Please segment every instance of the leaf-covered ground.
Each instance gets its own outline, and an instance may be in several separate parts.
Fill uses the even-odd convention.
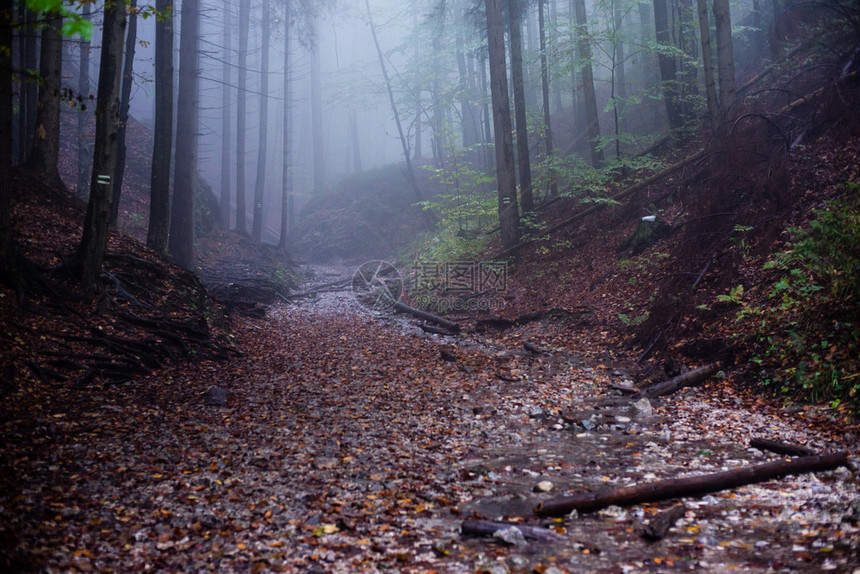
[[[534,518],[533,509],[539,501],[569,490],[593,489],[717,471],[780,458],[746,447],[751,435],[782,439],[825,451],[847,449],[858,459],[857,431],[806,408],[791,414],[738,396],[722,382],[655,401],[651,416],[625,407],[599,415],[588,411],[589,400],[606,393],[608,383],[623,383],[629,373],[623,359],[592,348],[573,325],[547,321],[489,335],[468,334],[454,340],[426,334],[406,320],[365,312],[344,292],[301,303],[271,307],[265,319],[234,318],[232,328],[246,356],[227,363],[201,362],[124,384],[95,386],[85,391],[30,381],[3,400],[0,495],[0,554],[8,570],[74,571],[565,572],[716,571],[852,571],[860,566],[860,480],[848,469],[784,479],[686,501],[688,511],[662,542],[648,543],[638,533],[644,521],[671,503],[641,505],[556,521]],[[551,528],[563,536],[559,542],[511,545],[495,539],[462,537],[459,525],[468,517],[509,520]],[[212,387],[227,389],[226,406],[211,405]],[[535,356],[521,349],[526,340],[548,352]],[[456,362],[440,359],[440,344],[456,355]],[[552,482],[552,492],[534,492],[542,481]]]

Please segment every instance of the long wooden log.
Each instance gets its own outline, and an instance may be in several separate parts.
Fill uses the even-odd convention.
[[[630,397],[634,401],[644,398],[653,398],[673,393],[681,389],[686,387],[699,385],[716,373],[719,367],[715,364],[711,364],[706,366],[698,368],[663,382],[653,385],[638,392]]]
[[[455,333],[460,331],[460,325],[452,321],[443,318],[437,315],[420,310],[405,304],[401,301],[397,301],[393,306],[396,311],[408,314],[420,319],[437,324]]]
[[[785,461],[779,461],[699,476],[666,480],[593,492],[577,494],[545,501],[536,507],[535,513],[541,516],[564,516],[575,510],[579,513],[587,513],[597,511],[610,506],[625,506],[701,495],[767,481],[783,477],[788,475],[831,470],[848,465],[848,456],[845,451],[821,456],[801,457]]]
[[[548,529],[504,522],[498,522],[483,520],[469,519],[462,522],[461,527],[461,532],[463,535],[476,536],[492,536],[498,531],[513,527],[518,529],[526,540],[531,540],[545,542],[559,541],[565,538],[553,531]]]
[[[813,456],[817,454],[815,450],[799,445],[757,437],[750,439],[750,446],[755,448],[789,456]]]

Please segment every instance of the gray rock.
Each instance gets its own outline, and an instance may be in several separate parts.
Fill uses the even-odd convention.
[[[207,392],[205,398],[205,404],[208,406],[222,407],[226,406],[228,396],[228,392],[226,389],[219,387],[212,387]]]
[[[653,414],[653,409],[650,400],[646,398],[643,398],[638,401],[634,402],[631,406],[636,413],[640,415],[649,416]]]

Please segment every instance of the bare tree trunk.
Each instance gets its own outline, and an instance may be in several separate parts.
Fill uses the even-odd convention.
[[[404,133],[401,122],[392,87],[385,63],[384,56],[379,44],[375,25],[372,18],[372,14],[370,9],[369,0],[365,0],[365,4],[369,23],[374,43],[383,75],[396,125],[406,165],[406,177],[416,196],[417,201],[421,202],[425,200],[422,192],[415,177],[414,170],[412,164],[408,141]],[[426,221],[431,228],[435,225],[437,221],[435,216],[431,210],[423,210]]]
[[[238,74],[237,113],[236,181],[236,231],[241,234],[247,233],[246,189],[245,162],[246,158],[246,140],[245,136],[247,117],[246,109],[247,95],[247,75],[248,43],[250,12],[250,0],[240,0],[239,7],[239,29]]]
[[[230,4],[226,3],[222,6],[223,14],[223,46],[224,44],[222,71],[222,113],[220,193],[220,217],[221,225],[224,230],[230,230],[231,210],[231,129],[232,125],[231,118],[232,76],[232,13]]]
[[[682,107],[685,117],[692,117],[694,113],[694,96],[698,96],[698,80],[697,55],[698,49],[694,27],[694,20],[692,0],[678,0],[678,46],[683,52],[681,59],[681,74],[683,82],[682,97]]]
[[[310,71],[311,101],[311,113],[313,144],[313,156],[314,188],[317,192],[324,190],[326,183],[326,163],[324,139],[321,76],[321,65],[318,24],[316,15],[314,15],[311,22],[312,30],[312,38]]]
[[[493,111],[498,202],[501,238],[504,248],[510,248],[519,241],[519,214],[517,202],[513,144],[505,56],[503,12],[503,0],[485,0],[490,70],[490,87]]]
[[[270,0],[262,0],[262,6],[261,63],[261,85],[259,118],[257,167],[255,187],[252,232],[253,238],[258,242],[262,242],[262,230],[264,225],[263,216],[263,208],[266,173],[266,154],[268,127],[268,80],[269,58],[270,14]]]
[[[91,44],[90,39],[82,38],[78,41],[79,53],[78,95],[82,100],[76,117],[77,149],[77,175],[76,192],[80,197],[84,197],[88,191],[88,186],[91,170],[92,151],[89,146],[88,127],[91,112],[87,108],[88,97],[90,93],[90,52]],[[82,8],[82,16],[85,20],[90,21],[92,7],[90,3],[85,3]]]
[[[177,264],[189,270],[193,270],[194,258],[194,197],[197,184],[197,125],[198,109],[199,41],[200,7],[199,0],[183,0],[181,20],[179,83],[177,110],[175,174],[168,249]]]
[[[489,144],[493,141],[493,134],[491,133],[492,125],[492,121],[490,111],[490,105],[487,97],[489,88],[487,78],[487,58],[482,54],[479,59],[479,70],[480,80],[481,98],[483,102],[482,109],[483,136],[485,155],[485,163],[487,169],[491,169],[495,166],[494,159],[494,154]]]
[[[522,23],[520,5],[520,0],[508,0],[509,18],[509,30],[511,61],[511,72],[513,85],[516,127],[516,150],[519,172],[520,194],[523,212],[530,212],[534,210],[531,169],[529,151],[529,145],[524,84],[524,75],[522,57]]]
[[[38,34],[31,23],[35,18],[35,13],[26,7],[26,3],[21,1],[23,16],[21,20],[27,24],[23,32],[23,60],[25,71],[22,78],[23,84],[21,91],[19,118],[20,122],[19,131],[20,135],[19,148],[19,165],[23,165],[29,157],[33,147],[36,127],[36,118],[38,95],[38,85],[35,76],[38,65]]]
[[[604,155],[599,143],[600,129],[592,67],[592,54],[587,27],[587,18],[584,0],[574,0],[575,5],[577,28],[577,44],[580,58],[583,63],[582,70],[583,87],[585,102],[587,129],[590,141],[592,165],[599,166],[604,163]]]
[[[353,161],[353,173],[362,173],[362,165],[360,139],[356,112],[354,109],[350,109],[349,114],[349,126],[351,138],[351,142]]]
[[[14,249],[12,228],[11,185],[12,153],[12,111],[13,99],[12,41],[12,6],[10,2],[0,7],[0,40],[0,132],[7,135],[0,137],[0,273],[5,281],[11,280]]]
[[[81,285],[86,292],[95,292],[98,288],[98,280],[107,244],[116,159],[119,122],[119,97],[121,77],[122,49],[126,19],[125,4],[116,2],[107,4],[104,13],[103,32],[96,113],[96,134],[90,192],[82,239],[76,257]]]
[[[26,164],[27,168],[43,174],[53,185],[62,185],[58,169],[59,151],[62,56],[62,16],[47,14],[47,23],[42,30],[39,70],[41,81],[39,90],[33,146]]]
[[[292,222],[291,175],[291,120],[290,122],[292,96],[291,73],[291,30],[292,4],[291,0],[285,0],[284,15],[284,64],[283,81],[284,85],[283,96],[283,141],[282,172],[281,217],[278,249],[285,252],[287,250],[288,240]]]
[[[110,226],[116,226],[119,212],[119,206],[124,176],[126,157],[126,140],[127,126],[129,119],[131,91],[133,83],[133,70],[136,44],[137,40],[137,0],[130,0],[128,11],[128,28],[126,33],[125,54],[120,104],[120,122],[118,136],[117,159],[114,175],[113,198],[112,197]]]
[[[708,114],[711,119],[716,119],[718,112],[718,107],[714,72],[710,39],[710,28],[708,16],[707,0],[697,0],[697,6],[699,19],[701,43],[703,67],[704,71],[706,97]]]
[[[541,76],[542,84],[543,106],[545,129],[545,135],[544,142],[547,160],[551,160],[553,155],[553,143],[550,102],[549,68],[548,63],[544,11],[544,0],[538,0],[538,7]],[[554,173],[551,170],[549,175],[550,179],[550,194],[555,198],[558,194],[558,188]]]
[[[167,246],[170,221],[169,198],[173,132],[173,51],[174,17],[170,0],[156,0],[156,10],[160,16],[156,22],[155,71],[155,112],[154,145],[152,159],[150,193],[150,210],[147,245],[158,252],[163,252]]]
[[[725,112],[734,102],[736,88],[735,79],[733,49],[729,0],[714,0],[713,8],[714,12],[717,48],[719,88],[719,100],[721,112]]]
[[[680,129],[683,125],[684,119],[679,99],[679,93],[677,77],[677,67],[674,55],[660,53],[658,57],[662,90],[671,129]],[[661,46],[668,47],[673,46],[670,30],[666,0],[653,0],[656,35],[656,40]]]

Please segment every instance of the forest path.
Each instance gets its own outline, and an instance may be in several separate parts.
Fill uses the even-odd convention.
[[[19,552],[48,571],[173,571],[466,572],[627,572],[675,567],[685,570],[764,572],[783,569],[851,571],[860,565],[860,483],[848,469],[794,477],[687,501],[687,514],[662,542],[646,543],[636,532],[640,521],[669,504],[616,508],[554,524],[565,538],[557,543],[508,546],[491,539],[465,538],[458,532],[463,519],[476,515],[490,519],[525,517],[528,525],[551,526],[531,515],[536,503],[566,489],[598,488],[715,471],[778,458],[746,448],[750,436],[763,435],[830,451],[848,447],[857,456],[856,439],[812,429],[802,413],[790,418],[766,405],[748,405],[727,388],[685,390],[646,416],[626,409],[604,418],[572,414],[611,381],[624,378],[615,366],[586,364],[559,351],[541,357],[505,347],[502,341],[468,335],[453,341],[425,334],[405,321],[363,311],[346,291],[272,307],[265,319],[238,318],[233,326],[246,356],[228,364],[206,363],[180,368],[150,380],[93,389],[80,403],[52,404],[29,441],[13,433],[19,420],[7,422],[6,472],[16,477],[16,496],[0,498],[3,521],[18,539]],[[207,389],[214,386],[228,390],[226,406],[206,404]],[[458,361],[441,361],[439,345],[454,346]],[[534,493],[534,487],[543,480],[554,483],[553,494]]]

